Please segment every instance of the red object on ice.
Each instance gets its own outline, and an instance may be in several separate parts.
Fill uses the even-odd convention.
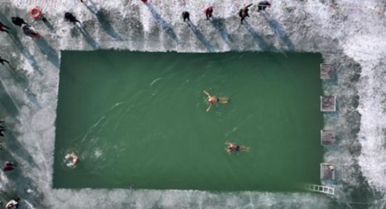
[[[213,7],[211,6],[209,7],[205,10],[205,14],[212,14],[213,12]]]
[[[140,0],[144,3],[146,3],[148,1],[146,0]]]
[[[31,17],[35,19],[39,19],[41,17],[42,13],[41,9],[38,7],[34,7],[36,8],[31,9],[29,14],[30,14]]]

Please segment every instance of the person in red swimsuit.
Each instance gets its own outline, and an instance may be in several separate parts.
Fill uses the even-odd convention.
[[[208,112],[213,104],[219,103],[224,104],[228,103],[229,101],[229,99],[225,97],[219,97],[211,96],[207,91],[203,91],[205,95],[206,94],[208,96],[209,106],[206,111]]]
[[[226,149],[226,150],[229,154],[234,151],[245,151],[245,152],[249,151],[249,148],[244,146],[237,145],[230,142],[228,142],[224,143],[229,146]]]

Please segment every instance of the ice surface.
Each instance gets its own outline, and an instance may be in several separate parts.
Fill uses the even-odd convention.
[[[4,193],[3,198],[7,199],[17,194],[22,200],[21,208],[238,208],[311,208],[331,208],[331,204],[337,204],[344,207],[358,205],[379,208],[385,204],[386,182],[385,109],[385,76],[386,38],[385,2],[380,0],[292,0],[272,1],[272,7],[259,15],[256,7],[252,7],[245,25],[240,25],[237,13],[240,7],[251,1],[220,0],[152,0],[145,4],[138,0],[85,0],[84,5],[76,0],[1,0],[0,5],[0,21],[11,27],[11,34],[0,33],[1,56],[12,64],[1,66],[0,110],[9,130],[1,154],[3,160],[15,160],[19,165],[17,172],[7,175],[2,174],[0,188]],[[325,82],[323,87],[326,95],[337,95],[337,113],[325,115],[325,129],[334,130],[337,136],[337,145],[326,150],[325,161],[336,166],[337,197],[333,198],[308,193],[267,193],[261,192],[211,193],[202,191],[110,190],[83,190],[52,189],[52,172],[60,58],[60,50],[94,50],[99,48],[144,51],[211,52],[230,51],[276,51],[286,56],[287,51],[308,52],[321,52],[326,61],[336,65],[338,75],[335,81]],[[43,35],[40,40],[34,40],[23,35],[20,29],[10,23],[10,17],[16,15],[22,17]],[[29,10],[35,6],[40,6],[49,22],[33,21],[28,15]],[[75,26],[63,20],[64,11],[71,11],[82,22],[82,26]],[[214,21],[206,21],[203,10],[210,5],[214,5]],[[191,13],[192,26],[182,22],[181,13],[185,9]]]

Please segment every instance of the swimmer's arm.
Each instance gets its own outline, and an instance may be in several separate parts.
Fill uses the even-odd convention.
[[[207,95],[208,97],[212,97],[211,96],[208,92],[204,90],[203,93]]]
[[[209,112],[210,109],[212,105],[210,102],[209,106],[206,111]]]

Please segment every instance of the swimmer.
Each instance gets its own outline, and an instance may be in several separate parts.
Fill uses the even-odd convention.
[[[66,160],[70,159],[71,161],[66,164],[68,167],[72,167],[75,166],[78,161],[78,157],[76,156],[74,152],[71,153],[66,155],[65,158]]]
[[[209,106],[206,111],[208,112],[210,109],[212,105],[213,104],[218,103],[225,104],[229,102],[229,99],[225,97],[219,97],[211,96],[207,91],[203,91],[205,95],[206,94],[208,96]]]
[[[230,142],[226,142],[225,144],[229,146],[226,149],[226,150],[229,154],[234,151],[242,151],[246,152],[249,151],[249,148],[244,146],[237,145]]]

